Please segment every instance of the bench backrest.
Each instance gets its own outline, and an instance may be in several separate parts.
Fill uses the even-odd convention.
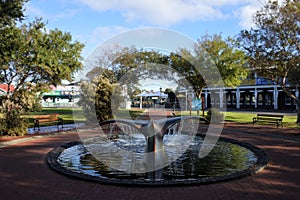
[[[49,118],[54,119],[55,119],[59,118],[59,114],[51,114],[47,115],[37,115],[32,117],[35,119],[51,119]]]
[[[276,118],[283,119],[284,115],[280,115],[270,114],[257,114],[258,119],[259,118],[261,117],[272,118]]]

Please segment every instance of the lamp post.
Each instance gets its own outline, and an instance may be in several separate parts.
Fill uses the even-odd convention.
[[[160,105],[162,101],[162,97],[161,92],[162,94],[162,88],[160,86],[160,96],[159,101]]]

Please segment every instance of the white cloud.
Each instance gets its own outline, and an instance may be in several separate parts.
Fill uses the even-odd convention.
[[[221,9],[223,5],[224,6],[231,5],[235,5],[239,4],[240,0],[201,0],[203,1],[195,0],[153,0],[149,1],[131,0],[109,0],[111,1],[103,0],[80,0],[84,3],[94,9],[100,11],[112,10],[116,11],[120,11],[123,15],[128,21],[134,21],[141,20],[146,21],[152,25],[156,25],[169,26],[187,20],[196,21],[194,20],[218,19],[222,18],[227,17],[227,13],[223,13]]]
[[[40,9],[29,2],[29,3],[26,4],[26,7],[25,14],[29,16],[40,17],[46,18],[46,14]]]
[[[194,21],[214,19],[222,19],[230,17],[235,18],[239,21],[239,25],[243,28],[248,28],[253,26],[252,17],[258,9],[260,9],[267,0],[153,0],[149,1],[143,0],[91,0],[79,0],[83,3],[98,11],[103,11],[112,10],[121,12],[127,21],[136,21],[143,20],[151,25],[166,26],[170,26],[185,21]],[[283,0],[279,0],[279,2],[283,2]]]
[[[60,13],[58,13],[52,16],[51,18],[55,19],[56,20],[64,19],[69,18],[67,19],[71,18],[80,12],[80,10],[78,9],[65,9],[64,12]]]
[[[109,39],[113,36],[129,30],[130,30],[129,28],[121,26],[114,26],[108,27],[110,26],[107,26],[103,27],[97,27],[96,30],[95,28],[91,34],[90,41],[95,44],[97,45],[102,42],[103,42],[108,39]]]
[[[84,49],[83,52],[83,57],[87,57],[99,44],[101,44],[112,37],[123,32],[131,30],[131,29],[126,27],[120,26],[106,26],[102,27],[98,27],[96,28],[91,32],[87,35],[77,35],[73,38],[80,41],[87,45]]]
[[[46,12],[48,11],[43,10],[32,3],[30,2],[29,2],[24,6],[26,6],[26,10],[25,11],[26,15],[32,17],[36,17],[40,18],[41,16],[43,19],[50,20],[51,18],[51,22],[53,20],[58,20],[70,18],[74,17],[74,16],[80,12],[80,9],[71,9],[67,8],[62,11],[52,13]]]
[[[254,1],[250,1],[246,4],[245,5],[238,8],[235,13],[236,16],[239,20],[239,25],[243,28],[248,29],[254,26],[253,17],[257,10],[259,10],[262,6],[263,5],[262,1],[258,0],[252,0]]]

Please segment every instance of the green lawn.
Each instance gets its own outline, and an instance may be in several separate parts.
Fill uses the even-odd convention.
[[[33,116],[36,115],[59,114],[60,117],[63,118],[64,124],[72,124],[75,122],[79,123],[87,121],[86,120],[86,119],[83,112],[81,108],[43,108],[41,111],[37,112],[31,112],[29,115],[25,116],[29,118],[30,127],[33,127]],[[120,110],[118,113],[118,117],[123,118],[129,118],[133,119],[143,112],[144,111],[134,110]]]
[[[64,124],[72,124],[75,122],[79,122],[77,123],[84,122],[86,120],[81,109],[77,108],[43,108],[41,111],[37,112],[31,112],[27,117],[29,118],[30,126],[31,128],[33,125],[33,118],[31,118],[35,115],[40,115],[55,114],[59,114],[59,117],[63,118]],[[73,114],[74,112],[74,116]]]
[[[229,122],[240,123],[245,123],[252,124],[253,118],[254,117],[256,117],[256,113],[244,112],[233,112],[229,111],[231,112],[225,112],[225,121]],[[296,114],[294,115],[285,115],[283,119],[283,126],[285,127],[296,128],[300,128],[300,125],[298,125],[295,123],[297,118]],[[184,111],[183,110],[182,115],[189,115],[189,111]],[[192,115],[196,115],[197,114],[196,111],[192,111]],[[205,114],[206,116],[206,113]]]
[[[253,119],[253,117],[256,117],[256,113],[238,112],[226,112],[226,116],[225,120],[237,123],[252,123]],[[297,116],[295,115],[285,115],[283,119],[283,126],[286,127],[296,128],[297,127],[299,128],[300,126],[295,123],[297,119]]]
[[[81,109],[79,108],[44,108],[39,112],[33,112],[29,114],[31,115],[25,116],[29,118],[30,126],[31,127],[33,126],[33,122],[32,115],[39,115],[52,114],[56,113],[60,115],[63,119],[65,124],[71,124],[75,122],[85,122],[85,118]],[[252,124],[252,120],[256,115],[256,113],[242,112],[230,112],[232,111],[224,113],[226,122],[243,123],[245,123]],[[133,119],[140,115],[143,111],[139,110],[120,110],[117,117],[124,118],[129,118]],[[286,127],[296,128],[300,128],[300,125],[295,124],[296,120],[296,115],[285,115],[283,121],[283,126]],[[188,115],[191,113],[188,111],[185,111],[181,112],[174,112],[178,115]],[[192,111],[192,115],[197,115],[197,111]],[[202,114],[201,111],[200,114]],[[206,116],[206,111],[205,114]]]

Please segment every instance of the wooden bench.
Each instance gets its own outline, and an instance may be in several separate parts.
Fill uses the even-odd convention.
[[[58,129],[60,124],[61,125],[63,129],[63,119],[58,116],[60,115],[56,114],[50,114],[48,115],[38,115],[33,117],[34,121],[34,131],[37,127],[39,131],[40,130],[40,126],[41,124],[45,124],[56,123]]]
[[[262,123],[275,124],[277,125],[277,129],[280,125],[282,128],[283,124],[283,119],[284,115],[267,114],[257,114],[257,116],[253,118],[253,125],[256,124]]]

